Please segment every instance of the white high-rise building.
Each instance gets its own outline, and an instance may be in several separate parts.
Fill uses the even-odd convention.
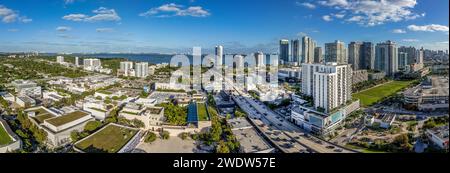
[[[62,56],[57,56],[56,59],[57,63],[61,63],[59,64],[64,63],[64,57]]]
[[[257,67],[264,67],[266,64],[265,59],[265,55],[261,52],[257,52],[256,54],[255,52],[256,66]]]
[[[306,36],[302,38],[302,58],[303,56],[301,63],[313,63],[314,61],[314,50],[316,46],[316,44],[312,38]]]
[[[97,69],[101,69],[101,63],[100,59],[84,59],[83,62],[85,71],[86,70],[93,71]]]
[[[129,61],[124,61],[126,62],[120,62],[120,71],[123,72],[124,77],[125,76],[134,76],[132,75],[131,74],[133,70],[133,62]]]
[[[337,63],[329,63],[325,64],[302,64],[302,93],[309,96],[312,96],[314,101],[314,107],[317,109],[322,108],[326,112],[345,104],[347,101],[351,100],[352,88],[352,70],[350,65],[346,64],[342,65],[338,65]]]
[[[75,66],[78,67],[79,67],[79,57],[75,57]]]
[[[136,72],[136,77],[143,78],[147,77],[149,73],[149,67],[147,62],[142,62],[140,63],[136,63],[136,67],[135,74]]]
[[[222,66],[223,64],[223,46],[220,45],[215,47],[216,63],[215,65],[218,66]]]

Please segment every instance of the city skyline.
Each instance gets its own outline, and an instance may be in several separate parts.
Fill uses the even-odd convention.
[[[27,3],[8,0],[0,2],[0,35],[2,39],[0,52],[22,52],[29,51],[71,53],[113,52],[130,53],[188,53],[193,46],[202,46],[206,53],[213,53],[215,45],[223,45],[226,53],[250,53],[260,51],[267,53],[278,53],[280,39],[299,39],[305,35],[315,39],[319,48],[335,40],[340,40],[347,44],[353,41],[367,41],[378,43],[391,40],[402,46],[412,46],[435,50],[448,50],[448,1],[439,1],[439,3],[424,3],[424,0],[370,1],[326,0],[322,1],[300,0],[277,1],[269,0],[255,7],[250,1],[229,1],[223,2],[202,0],[162,1],[138,1],[131,4],[121,0],[108,1],[64,0],[50,0],[45,3],[34,1]]]

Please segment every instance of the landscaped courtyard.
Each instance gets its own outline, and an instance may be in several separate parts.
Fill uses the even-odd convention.
[[[128,143],[136,134],[139,130],[123,127],[115,124],[111,124],[90,136],[82,140],[75,145],[76,148],[88,153],[116,153]]]
[[[353,94],[353,97],[356,98],[360,99],[361,103],[361,106],[365,107],[370,106],[383,99],[390,96],[403,89],[407,87],[412,83],[415,81],[392,81],[369,89],[358,93]]]

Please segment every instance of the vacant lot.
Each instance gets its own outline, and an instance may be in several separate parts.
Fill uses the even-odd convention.
[[[364,107],[370,106],[375,103],[383,99],[384,98],[394,94],[404,88],[411,84],[411,83],[415,81],[393,81],[388,83],[357,93],[352,96],[361,100],[361,105]]]
[[[135,136],[138,130],[131,129],[119,126],[110,124],[101,130],[97,132],[93,135],[86,138],[76,144],[76,148],[88,153],[115,153],[119,151],[123,146],[127,144],[130,139]]]

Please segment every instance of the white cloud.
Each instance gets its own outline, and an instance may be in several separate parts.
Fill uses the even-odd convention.
[[[417,31],[434,32],[438,31],[443,32],[449,32],[449,27],[447,26],[435,24],[431,24],[429,25],[425,25],[421,26],[415,25],[409,25],[407,28],[412,31]]]
[[[32,19],[28,18],[25,16],[21,16],[18,12],[8,8],[2,5],[0,5],[0,20],[4,23],[12,23],[18,21],[23,23],[27,23],[32,21]]]
[[[402,29],[396,29],[392,30],[392,33],[398,34],[402,34],[406,33],[406,31]]]
[[[416,39],[402,39],[403,42],[417,42],[420,40]]]
[[[345,20],[351,22],[355,22],[361,25],[366,26],[372,26],[379,25],[383,24],[387,22],[397,22],[406,20],[410,20],[425,16],[425,13],[419,14],[412,11],[417,4],[417,0],[323,0],[318,2],[320,5],[333,8],[337,10],[343,10],[348,14],[345,16],[351,16]]]
[[[101,33],[106,32],[112,32],[115,30],[111,28],[97,28],[96,31],[97,32]]]
[[[341,19],[345,17],[345,14],[339,13],[341,14],[331,14],[336,18]]]
[[[303,32],[301,32],[297,33],[298,38],[299,37],[303,37],[308,35],[307,34]]]
[[[97,9],[92,11],[95,15],[90,16],[85,14],[71,14],[64,16],[63,15],[63,19],[72,21],[81,22],[81,21],[85,22],[89,22],[108,21],[119,21],[122,19],[121,18],[116,12],[114,9],[110,9],[103,7],[101,7]]]
[[[322,19],[328,22],[333,20],[330,15],[326,15],[322,16]]]
[[[449,44],[449,41],[444,41],[442,42],[437,42],[437,44]]]
[[[308,2],[304,2],[302,3],[297,1],[296,4],[297,6],[301,6],[305,7],[309,9],[315,9],[316,7],[317,6],[313,4]]]
[[[143,13],[139,14],[139,16],[147,17],[151,16],[158,17],[168,17],[181,16],[202,17],[206,17],[211,15],[209,11],[204,9],[202,8],[204,7],[197,6],[193,6],[185,8],[184,6],[173,3],[169,3],[171,4],[165,4],[159,7],[153,8]]]
[[[57,31],[62,32],[70,31],[72,28],[70,27],[64,26],[60,26],[56,28]]]

